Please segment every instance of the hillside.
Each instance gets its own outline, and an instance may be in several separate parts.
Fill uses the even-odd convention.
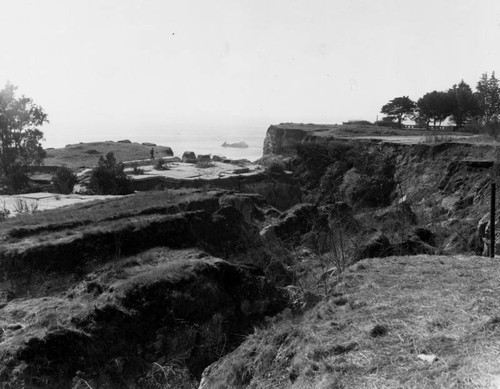
[[[77,169],[83,167],[92,167],[96,165],[100,156],[104,156],[109,152],[113,152],[118,161],[127,161],[149,159],[150,155],[151,146],[135,143],[128,143],[120,142],[106,141],[104,142],[98,142],[84,143],[68,145],[64,148],[52,149],[47,149],[47,157],[44,162],[46,166],[60,166],[64,165],[72,169]],[[156,157],[161,157],[172,156],[172,151],[169,147],[163,146],[154,147]]]
[[[496,298],[498,273],[495,260],[475,255],[487,252],[489,190],[499,153],[498,144],[464,134],[426,135],[413,130],[406,133],[369,126],[324,126],[285,124],[269,127],[264,149],[263,168],[213,161],[208,165],[170,163],[165,171],[155,171],[146,158],[136,179],[158,189],[40,212],[26,213],[0,222],[0,340],[0,388],[134,388],[155,389],[178,388],[387,388],[494,387],[499,378],[493,357],[498,353],[497,325],[500,315]],[[121,148],[127,160],[138,145],[114,142],[109,147]],[[80,151],[97,159],[98,145],[80,145]],[[71,145],[62,159],[72,155]]]
[[[268,327],[257,330],[238,349],[207,369],[199,389],[246,388],[437,388],[496,388],[500,383],[498,356],[500,352],[500,303],[498,298],[500,270],[497,259],[469,256],[400,256],[364,260],[348,268],[340,278],[328,298],[305,315],[276,320]]]

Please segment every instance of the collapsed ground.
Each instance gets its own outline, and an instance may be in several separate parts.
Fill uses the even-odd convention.
[[[213,189],[204,182],[202,189],[157,191],[19,217],[0,223],[0,265],[4,276],[0,284],[1,365],[0,380],[5,388],[25,387],[76,388],[91,387],[196,388],[201,377],[201,388],[347,387],[490,387],[498,380],[495,365],[498,307],[494,300],[496,271],[495,262],[472,254],[484,252],[483,238],[487,235],[490,173],[498,151],[494,146],[459,143],[405,145],[378,141],[317,137],[284,127],[268,132],[265,181],[239,183],[249,194]],[[279,205],[277,199],[290,192],[298,193]]]

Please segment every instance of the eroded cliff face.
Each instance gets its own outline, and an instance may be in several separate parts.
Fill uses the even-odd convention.
[[[376,209],[404,203],[416,214],[416,226],[423,226],[442,237],[444,249],[450,252],[474,250],[478,253],[483,251],[484,230],[488,228],[486,221],[479,223],[488,212],[489,190],[492,162],[498,160],[499,148],[493,145],[450,141],[446,142],[424,142],[424,136],[375,136],[372,140],[360,133],[349,137],[348,132],[355,134],[358,129],[330,126],[282,124],[269,127],[265,141],[264,154],[270,156],[285,155],[287,167],[293,171],[303,190],[303,201],[322,204],[343,201],[356,208],[367,208]]]
[[[109,203],[105,213],[103,203],[86,205],[85,212],[74,211],[69,222],[40,214],[25,223],[10,220],[1,226],[0,270],[4,276],[0,281],[0,388],[155,388],[159,387],[194,388],[204,368],[235,348],[255,327],[290,305],[290,295],[285,287],[294,282],[294,275],[287,260],[288,252],[301,243],[301,237],[312,230],[319,213],[314,205],[304,205],[283,213],[273,207],[260,195],[223,190],[203,191],[183,190],[139,194]]]
[[[295,154],[297,145],[301,143],[308,135],[310,133],[314,131],[312,128],[307,128],[307,126],[290,124],[291,125],[283,124],[278,125],[272,125],[268,128],[264,142],[263,153],[264,156],[275,155],[290,156]]]

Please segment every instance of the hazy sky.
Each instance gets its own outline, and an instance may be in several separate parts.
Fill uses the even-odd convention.
[[[330,123],[353,119],[375,120],[381,106],[394,97],[404,95],[417,99],[428,91],[447,89],[464,78],[473,88],[483,72],[500,71],[500,0],[182,0],[0,0],[0,86],[8,80],[19,87],[19,92],[31,97],[47,111],[51,124],[44,128],[48,142],[58,137],[95,132],[103,136],[130,129],[198,126],[261,127],[264,132],[268,124],[288,121]]]

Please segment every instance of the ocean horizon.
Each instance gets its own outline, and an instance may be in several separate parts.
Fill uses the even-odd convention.
[[[245,159],[254,161],[262,157],[263,151],[263,144],[267,128],[249,128],[229,129],[204,128],[200,129],[151,129],[138,132],[133,130],[121,131],[106,130],[89,132],[90,131],[70,131],[61,136],[54,137],[47,134],[46,139],[43,143],[43,148],[62,148],[70,144],[123,140],[127,139],[133,142],[141,143],[146,142],[153,143],[159,146],[167,146],[172,148],[175,156],[181,157],[185,151],[192,151],[197,154],[208,154],[222,156],[232,159]],[[246,148],[221,147],[224,142],[231,143],[244,142],[249,146]]]

